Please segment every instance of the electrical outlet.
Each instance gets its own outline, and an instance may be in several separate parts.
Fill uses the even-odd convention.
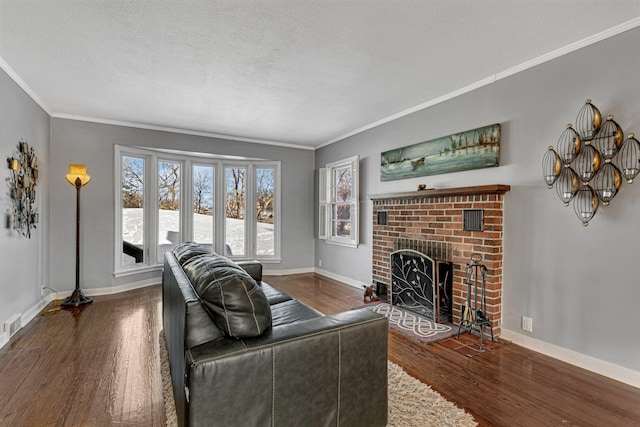
[[[321,267],[322,267],[322,261],[320,258],[318,261],[318,266]]]
[[[532,332],[532,318],[524,316],[522,316],[522,324],[521,326],[522,330],[529,332]]]

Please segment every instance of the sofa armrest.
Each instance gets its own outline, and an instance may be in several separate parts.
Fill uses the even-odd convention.
[[[262,272],[263,268],[261,262],[254,260],[247,261],[240,261],[235,263],[244,270],[255,280],[258,285],[260,285],[262,278]]]
[[[368,310],[353,310],[337,314],[275,327],[257,338],[238,340],[225,338],[197,346],[187,351],[187,367],[186,392],[193,397],[188,405],[188,424],[193,425],[215,422],[222,426],[247,425],[302,425],[385,426],[387,419],[387,319]]]

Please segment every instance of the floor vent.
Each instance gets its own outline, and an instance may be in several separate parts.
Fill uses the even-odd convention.
[[[7,321],[4,325],[4,331],[8,336],[10,339],[21,327],[21,314],[17,314]]]

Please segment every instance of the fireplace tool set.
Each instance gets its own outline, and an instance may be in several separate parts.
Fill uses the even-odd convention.
[[[486,310],[486,276],[487,270],[486,266],[480,263],[482,259],[482,254],[475,253],[471,255],[471,263],[466,263],[467,287],[467,292],[465,305],[463,311],[461,320],[456,338],[459,337],[461,330],[472,332],[475,330],[479,332],[480,342],[480,349],[483,349],[483,328],[488,327],[491,334],[491,340],[494,341],[491,320]]]

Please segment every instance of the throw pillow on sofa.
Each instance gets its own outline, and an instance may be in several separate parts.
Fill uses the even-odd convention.
[[[183,268],[192,285],[215,324],[228,336],[236,338],[245,338],[259,336],[271,325],[271,313],[268,301],[260,287],[244,270],[227,258],[213,254],[214,255],[194,257],[184,264]]]
[[[211,255],[212,251],[208,250],[194,242],[184,242],[174,247],[172,251],[176,258],[178,262],[182,265],[186,262],[194,257],[202,255]]]

